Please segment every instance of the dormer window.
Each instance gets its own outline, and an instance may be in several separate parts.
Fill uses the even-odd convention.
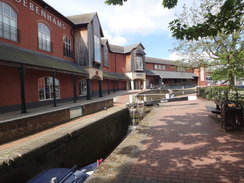
[[[141,56],[137,56],[136,59],[135,70],[138,71],[143,71],[143,60]]]

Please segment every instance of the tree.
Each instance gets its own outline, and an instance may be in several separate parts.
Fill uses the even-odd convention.
[[[211,36],[215,36],[221,32],[229,34],[230,33],[237,31],[242,28],[241,25],[241,18],[244,13],[244,0],[225,0],[218,13],[219,14],[213,14],[211,11],[213,7],[209,6],[208,8],[208,12],[205,16],[205,21],[189,26],[181,23],[180,19],[176,19],[170,23],[170,28],[172,32],[173,37],[183,40],[184,39],[189,40],[198,39],[204,37]],[[176,6],[179,0],[163,0],[162,5],[166,8],[172,8]],[[104,4],[113,5],[120,5],[122,6],[124,2],[127,2],[127,0],[106,0]]]
[[[178,2],[178,0],[163,0],[163,3],[162,1],[163,6],[170,9],[176,6]],[[127,2],[127,0],[106,0],[105,3],[105,4],[112,5],[118,5],[122,6],[124,2]]]
[[[183,59],[180,61],[186,61],[193,67],[210,67],[213,69],[213,73],[212,77],[217,80],[224,80],[229,81],[229,88],[234,90],[234,81],[235,77],[239,77],[243,75],[244,57],[244,33],[243,29],[238,29],[231,33],[227,33],[223,31],[218,32],[216,36],[206,36],[200,39],[187,40],[185,39],[179,39],[175,46],[173,51],[178,52]],[[208,7],[211,6],[213,14],[218,12],[220,7],[222,7],[223,0],[202,0],[200,7],[193,7],[189,10],[185,7],[183,7],[183,12],[177,16],[180,21],[187,26],[194,25],[205,21],[205,15],[209,13]],[[243,28],[243,17],[241,20],[242,24],[241,25]]]
[[[202,66],[207,67],[209,66],[214,67],[214,72],[213,76],[216,80],[221,78],[229,81],[230,90],[234,88],[234,78],[242,74],[243,76],[244,55],[243,24],[244,4],[244,0],[206,0],[206,2],[201,4],[200,9],[204,11],[199,11],[195,8],[191,9],[193,16],[190,22],[186,22],[186,17],[182,18],[186,11],[177,19],[171,22],[169,26],[173,36],[179,41],[177,46],[175,47],[175,51],[181,52],[181,54],[188,55],[185,59],[193,66]],[[179,0],[163,0],[162,5],[167,8],[172,8],[176,6]],[[124,5],[122,4],[128,0],[108,0],[104,3],[111,5]]]

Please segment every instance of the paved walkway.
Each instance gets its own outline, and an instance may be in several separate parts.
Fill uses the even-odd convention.
[[[94,103],[101,100],[104,100],[112,98],[114,99],[114,106],[125,105],[130,102],[129,101],[129,95],[136,95],[139,91],[136,90],[132,91],[122,91],[110,94],[101,98],[95,98],[91,100],[82,100],[76,103],[68,102],[59,104],[57,107],[48,106],[44,107],[34,108],[28,110],[28,113],[22,115],[19,111],[15,111],[1,114],[0,119],[0,123],[5,122],[11,121],[13,119],[26,118],[40,113],[44,113],[48,112],[76,106],[92,103]],[[76,122],[76,118],[74,121],[74,119],[70,121],[65,123],[33,134],[13,141],[2,144],[0,144],[0,160],[2,160],[2,155],[7,154],[4,152],[14,151],[20,147],[26,146],[26,143],[28,143],[28,141],[34,141],[39,138],[41,138],[47,134],[53,132],[55,132],[55,130],[61,129]],[[97,115],[100,113],[104,113],[104,111],[100,111],[100,112],[93,114],[82,116],[82,118],[91,118],[95,115]]]
[[[244,182],[244,135],[243,131],[238,131],[226,133],[221,129],[219,119],[213,114],[205,109],[205,105],[210,102],[199,100],[189,101],[166,103],[161,104],[158,108],[154,108],[151,115],[150,113],[134,132],[131,133],[122,143],[104,162],[88,180],[88,183],[106,183],[110,182],[115,183],[164,183],[168,182],[179,183],[237,183]]]
[[[88,180],[87,183],[160,183],[172,182],[175,183],[181,182],[188,183],[237,183],[244,182],[244,135],[243,131],[237,131],[229,133],[225,133],[223,129],[221,129],[219,119],[213,114],[205,109],[205,105],[210,102],[198,100],[186,101],[167,103],[162,103],[158,108],[154,108],[150,114],[146,116],[144,120],[138,126],[114,151]],[[114,98],[115,105],[123,105],[129,101],[129,94]],[[0,145],[0,149],[9,148],[8,145],[15,146],[16,144],[23,143],[23,141],[17,141],[10,144]],[[21,140],[28,141],[30,137]]]
[[[72,101],[60,103],[58,103],[56,107],[52,107],[54,106],[51,104],[47,106],[38,107],[34,108],[27,108],[27,113],[23,114],[21,114],[20,110],[11,112],[1,113],[0,118],[0,123],[11,121],[11,120],[25,118],[30,117],[34,115],[55,111],[63,109],[70,108],[82,105],[93,103],[113,98],[113,99],[117,100],[116,105],[120,105],[125,104],[129,102],[129,95],[137,94],[138,93],[142,91],[140,90],[131,90],[127,91],[118,91],[109,95],[106,95],[102,97],[96,97],[92,98],[92,100],[83,99],[79,100],[75,103]]]

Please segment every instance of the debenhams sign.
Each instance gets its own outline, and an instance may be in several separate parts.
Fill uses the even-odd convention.
[[[16,2],[21,4],[26,8],[40,16],[43,17],[54,24],[63,29],[65,29],[65,27],[64,23],[63,23],[59,20],[40,7],[31,2],[27,0],[15,0]]]

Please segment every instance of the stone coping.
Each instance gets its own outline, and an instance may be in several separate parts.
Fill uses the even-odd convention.
[[[125,179],[127,174],[140,151],[143,145],[143,141],[146,139],[147,135],[151,128],[149,127],[156,121],[153,119],[156,119],[160,110],[160,106],[159,108],[153,108],[151,111],[138,125],[120,144],[104,161],[86,181],[86,183],[96,183],[121,182]]]

